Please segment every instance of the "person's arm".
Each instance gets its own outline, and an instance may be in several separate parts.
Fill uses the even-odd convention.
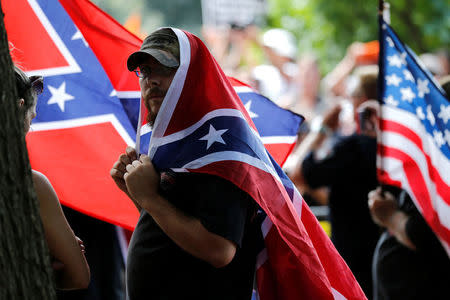
[[[350,45],[345,56],[331,72],[325,76],[323,80],[325,87],[326,91],[331,91],[334,95],[338,95],[345,96],[345,82],[346,80],[357,64],[356,59],[358,53],[362,51],[363,43],[355,42]]]
[[[323,118],[322,123],[320,130],[316,131],[312,131],[308,133],[308,134],[299,146],[295,151],[295,155],[298,156],[296,166],[290,173],[290,177],[294,184],[298,186],[305,184],[304,180],[302,168],[302,164],[309,153],[316,151],[322,146],[323,142],[327,139],[328,135],[335,131],[338,126],[339,119],[339,115],[341,108],[338,104],[325,113]]]
[[[55,191],[46,177],[42,174],[33,170],[32,175],[34,185],[40,205],[40,213],[43,225],[45,236],[51,256],[57,261],[63,263],[55,275],[57,288],[64,289],[82,289],[88,287],[90,280],[90,270],[84,255],[84,248],[75,236],[64,215]]]
[[[126,172],[124,178],[127,189],[132,198],[144,209],[148,212],[163,231],[180,247],[187,252],[196,257],[203,260],[217,268],[223,267],[229,264],[232,260],[236,252],[237,245],[233,242],[223,237],[208,231],[198,219],[187,215],[174,206],[158,192],[160,176],[155,170],[149,157],[145,155],[141,155],[140,160],[136,160],[126,167]]]
[[[398,207],[394,197],[391,193],[384,191],[380,187],[368,193],[369,203],[369,208],[373,219],[379,226],[384,227],[403,245],[415,251],[416,247],[409,237],[406,230],[406,226],[410,217],[402,211],[398,209]]]

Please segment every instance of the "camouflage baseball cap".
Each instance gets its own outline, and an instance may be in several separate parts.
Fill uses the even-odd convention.
[[[153,57],[166,67],[179,67],[179,45],[177,37],[171,28],[162,28],[155,31],[145,38],[141,47],[140,50],[133,53],[128,57],[127,64],[128,71],[134,71],[143,60],[149,55]]]

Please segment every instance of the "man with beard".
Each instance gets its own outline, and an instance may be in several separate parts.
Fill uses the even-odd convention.
[[[130,243],[127,264],[127,292],[130,300],[141,299],[250,299],[254,274],[255,258],[253,247],[255,234],[253,218],[256,212],[256,206],[250,196],[228,181],[213,175],[194,173],[175,173],[169,170],[156,171],[148,155],[137,155],[135,149],[128,147],[111,169],[111,175],[116,184],[133,201],[140,213],[140,217]],[[166,100],[170,85],[183,85],[175,76],[180,66],[180,47],[177,35],[171,28],[162,28],[149,35],[144,41],[140,50],[130,55],[126,64],[130,71],[135,71],[139,78],[142,100],[148,110],[148,122],[154,127],[167,116],[157,115]],[[198,84],[202,84],[202,74],[196,74],[197,78],[186,78],[186,80],[199,80]]]

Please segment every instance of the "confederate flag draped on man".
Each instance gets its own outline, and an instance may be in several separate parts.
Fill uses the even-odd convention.
[[[203,43],[193,34],[177,29],[164,28],[158,30],[145,39],[140,51],[133,53],[128,60],[128,69],[136,72],[140,79],[142,100],[149,111],[148,122],[154,125],[148,155],[141,155],[138,161],[135,149],[128,148],[115,164],[111,173],[118,186],[129,195],[141,212],[140,218],[130,244],[127,275],[128,292],[131,300],[144,298],[163,299],[250,299],[253,283],[253,272],[256,268],[257,295],[261,299],[366,299],[348,267],[339,255],[294,186],[265,149],[253,123],[230,83]],[[264,238],[259,249],[257,239],[258,235]]]

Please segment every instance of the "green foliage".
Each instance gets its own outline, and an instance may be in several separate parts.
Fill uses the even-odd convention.
[[[169,26],[182,28],[197,34],[200,32],[201,20],[201,0],[172,0],[164,1],[154,0],[150,1],[132,0],[90,0],[112,16],[122,24],[126,21],[129,16],[134,13],[139,13],[142,17],[142,30],[149,33],[158,28],[164,26]]]
[[[319,58],[323,70],[328,72],[343,56],[348,46],[355,41],[365,42],[377,39],[378,35],[377,15],[378,1],[356,0],[341,0],[337,1],[323,0],[268,0],[270,5],[268,11],[268,23],[270,27],[282,27],[289,30],[298,37],[300,52],[314,52]],[[433,51],[438,48],[448,48],[450,43],[450,3],[446,0],[392,0],[391,5],[391,24],[402,40],[418,53]]]
[[[202,14],[201,7],[201,0],[181,0],[157,1],[153,1],[145,1],[147,10],[150,11],[158,11],[163,13],[164,17],[164,24],[160,26],[170,26],[182,28],[199,35],[200,30]]]

